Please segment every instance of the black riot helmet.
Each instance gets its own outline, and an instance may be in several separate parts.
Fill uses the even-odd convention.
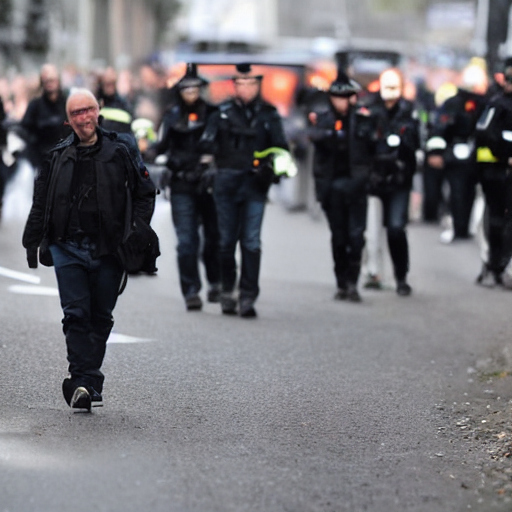
[[[360,85],[356,82],[348,77],[348,76],[343,69],[339,68],[337,76],[335,80],[331,84],[328,90],[329,95],[333,96],[348,97],[354,95],[362,89]]]
[[[208,84],[207,80],[199,76],[197,70],[197,65],[194,63],[187,63],[186,72],[184,76],[175,84],[178,89],[182,89],[190,87],[200,87],[204,86]]]

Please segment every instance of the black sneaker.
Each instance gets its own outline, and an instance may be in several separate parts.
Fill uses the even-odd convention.
[[[185,298],[186,307],[188,311],[198,311],[202,309],[202,301],[198,294],[192,294],[194,295],[190,295]]]
[[[491,272],[488,268],[486,264],[485,263],[482,265],[482,269],[476,280],[476,284],[486,287],[493,287],[495,283],[494,277],[493,276]]]
[[[223,314],[229,315],[233,315],[237,314],[237,303],[235,299],[232,294],[221,294],[220,299],[221,309]]]
[[[252,299],[242,299],[240,302],[239,311],[240,317],[245,318],[253,318],[257,317],[257,313],[254,307],[254,300]]]
[[[102,407],[103,405],[103,400],[102,395],[93,388],[89,386],[88,390],[91,398],[91,407]]]
[[[355,303],[362,302],[362,299],[359,293],[355,284],[349,284],[347,288],[347,300]]]
[[[335,300],[346,300],[347,298],[347,289],[345,288],[339,288],[334,297]]]
[[[397,290],[396,290],[398,295],[404,297],[411,295],[412,291],[412,289],[410,285],[404,280],[402,281],[398,281],[397,286]]]
[[[62,389],[65,400],[69,407],[70,405],[71,407],[71,400],[76,387],[76,386],[72,381],[70,378],[65,378],[63,381],[62,385]]]
[[[219,303],[220,301],[220,295],[221,297],[220,289],[218,285],[212,285],[209,290],[207,294],[207,298],[208,302],[213,303]]]
[[[88,391],[86,387],[82,386],[78,386],[75,390],[71,399],[70,404],[71,408],[76,409],[85,409],[90,412],[91,408],[91,396]]]

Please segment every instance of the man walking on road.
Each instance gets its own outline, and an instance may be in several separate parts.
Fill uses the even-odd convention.
[[[116,303],[124,272],[120,261],[116,256],[125,231],[128,200],[131,196],[133,220],[143,220],[148,226],[154,209],[155,190],[147,172],[142,172],[142,162],[136,162],[132,155],[136,148],[128,147],[129,142],[114,132],[108,132],[98,127],[99,106],[93,94],[85,89],[78,89],[70,94],[66,104],[67,117],[74,133],[53,148],[35,180],[33,203],[23,235],[23,244],[26,249],[29,267],[36,268],[38,261],[48,266],[54,265],[64,317],[63,328],[66,339],[70,377],[63,381],[63,392],[66,402],[73,408],[90,410],[92,406],[102,405],[102,393],[104,376],[100,370],[106,350],[106,343],[113,325],[112,312]]]

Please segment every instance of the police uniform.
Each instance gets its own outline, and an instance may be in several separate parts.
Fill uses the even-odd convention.
[[[221,295],[221,307],[224,314],[238,314],[245,319],[257,316],[254,305],[259,293],[259,278],[261,255],[261,242],[260,237],[267,194],[274,178],[273,170],[266,166],[254,167],[254,153],[273,147],[289,149],[279,114],[274,106],[263,100],[259,92],[248,102],[236,96],[221,104],[218,112],[212,116],[203,137],[203,143],[213,151],[217,168],[214,186],[214,195],[217,211],[220,236],[220,255],[222,290]],[[254,73],[250,64],[237,65],[237,73],[232,79],[236,82],[248,84],[259,89],[262,76]],[[238,297],[234,294],[237,281],[236,247],[239,242],[241,251],[241,268]]]
[[[313,170],[316,194],[328,221],[331,234],[331,247],[334,263],[334,271],[338,290],[334,299],[358,302],[362,299],[357,290],[357,283],[360,272],[366,222],[367,200],[366,191],[369,172],[375,150],[376,120],[368,108],[355,105],[353,101],[360,87],[348,78],[341,69],[336,79],[330,86],[329,93],[331,98],[328,109],[322,112],[309,113],[310,125],[308,132],[314,147],[314,155]],[[346,112],[340,112],[334,107],[332,98],[345,97],[349,103]]]
[[[437,112],[433,121],[429,138],[426,143],[426,148],[427,157],[434,154],[442,155],[444,163],[444,173],[450,188],[449,206],[453,221],[454,239],[465,239],[469,237],[469,222],[475,195],[475,187],[477,174],[476,163],[476,154],[474,140],[474,133],[476,124],[483,110],[485,99],[483,95],[460,88],[454,96],[446,100]]]
[[[511,256],[506,227],[511,222],[507,222],[510,208],[510,174],[508,160],[512,155],[512,93],[501,89],[489,100],[476,126],[478,176],[484,194],[486,207],[484,223],[484,229],[489,250],[489,254],[477,279],[478,284],[487,284],[489,276],[495,284],[502,284],[502,274]],[[512,58],[505,63],[505,77],[509,75],[512,81]]]
[[[204,264],[209,287],[207,298],[209,302],[218,302],[220,291],[220,274],[218,254],[219,246],[219,237],[215,205],[211,190],[206,181],[210,171],[201,161],[203,154],[200,148],[200,141],[209,118],[217,110],[214,106],[200,98],[188,105],[181,97],[179,90],[205,86],[208,82],[197,75],[197,67],[193,64],[189,64],[185,75],[176,85],[177,92],[175,101],[164,114],[161,130],[161,138],[156,147],[157,153],[167,155],[167,166],[170,171],[170,194],[172,218],[178,242],[177,255],[181,290],[188,310],[198,310],[202,308],[202,301],[199,295],[201,284],[198,260],[199,251],[202,244],[202,260]],[[202,225],[204,242],[201,244],[200,229]]]

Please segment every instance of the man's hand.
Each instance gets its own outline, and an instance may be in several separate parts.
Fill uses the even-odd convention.
[[[29,268],[34,268],[34,269],[38,267],[38,247],[30,247],[26,249],[27,259],[28,264]]]

